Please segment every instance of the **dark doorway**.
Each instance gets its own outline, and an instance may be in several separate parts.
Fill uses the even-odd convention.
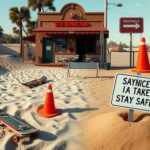
[[[46,63],[53,63],[53,54],[52,43],[52,39],[48,38],[44,38],[43,41],[43,62]]]
[[[85,58],[85,55],[89,53],[90,54],[95,54],[96,52],[96,37],[78,37],[76,40],[76,47],[77,51],[76,51],[79,56],[78,60],[79,62],[83,62]]]
[[[79,55],[78,60],[79,62],[83,62],[84,61],[85,53],[85,38],[83,37],[78,37],[76,40],[76,44],[77,54]]]
[[[85,49],[86,53],[94,53],[92,54],[96,53],[96,37],[87,37],[86,39],[85,37],[86,43],[85,41],[86,45]]]

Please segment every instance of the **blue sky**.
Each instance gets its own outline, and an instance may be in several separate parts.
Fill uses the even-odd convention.
[[[110,32],[110,33],[108,41],[124,42],[128,44],[129,44],[130,37],[129,34],[123,34],[119,32],[119,21],[120,17],[143,17],[144,21],[144,31],[142,35],[146,38],[147,45],[148,44],[150,44],[150,17],[149,13],[150,9],[150,0],[108,0],[109,3],[122,3],[124,7],[118,7],[111,5],[109,5],[108,12],[108,28]],[[18,7],[27,5],[27,0],[1,0],[0,3],[1,8],[0,9],[0,25],[4,30],[5,33],[12,33],[12,29],[15,25],[10,22],[9,17],[9,9],[14,6],[18,6]],[[85,11],[98,12],[103,12],[104,10],[104,0],[73,0],[75,1],[67,0],[55,0],[54,4],[58,12],[66,3],[73,2],[74,2],[78,3],[84,7]],[[141,34],[133,34],[133,45],[138,45],[140,40]],[[32,12],[32,19],[36,18],[36,14]]]

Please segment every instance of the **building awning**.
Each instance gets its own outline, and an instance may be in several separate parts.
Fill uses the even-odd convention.
[[[25,36],[21,39],[24,41],[34,42],[35,44],[35,34],[30,34],[32,35]]]
[[[108,36],[109,32],[106,28],[100,29],[101,28],[91,27],[52,27],[54,28],[46,27],[39,27],[35,29],[34,28],[33,32],[44,32],[52,34],[100,34],[100,32],[102,32]]]

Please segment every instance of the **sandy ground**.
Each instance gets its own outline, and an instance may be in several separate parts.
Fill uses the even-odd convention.
[[[84,120],[82,129],[83,129],[82,139],[82,143],[84,143],[84,149],[87,150],[139,150],[149,150],[150,146],[149,140],[150,136],[150,114],[148,113],[138,112],[136,111],[134,115],[133,122],[129,123],[127,120],[128,115],[128,111],[126,111],[122,109],[122,110],[108,112],[103,114],[97,113]]]
[[[118,69],[104,70],[100,69],[101,78],[95,78],[96,70],[71,70],[71,77],[67,78],[67,68],[41,67],[35,66],[31,64],[25,64],[20,59],[9,56],[0,56],[0,109],[3,111],[19,117],[39,129],[39,133],[37,137],[33,138],[29,143],[22,140],[17,145],[12,142],[11,138],[15,133],[7,130],[7,128],[0,130],[0,141],[1,149],[4,150],[20,149],[33,150],[82,150],[86,149],[93,150],[110,149],[108,150],[125,149],[130,149],[141,148],[145,150],[150,146],[149,144],[140,148],[140,138],[142,138],[141,145],[148,141],[143,136],[149,137],[149,135],[146,131],[150,133],[149,123],[150,119],[147,115],[139,124],[137,123],[131,125],[121,116],[120,118],[120,113],[126,114],[124,111],[110,106],[110,99],[113,85],[114,77],[117,72],[122,73],[132,73],[130,69]],[[41,117],[37,113],[38,106],[44,103],[46,92],[48,84],[52,84],[55,103],[56,107],[61,114],[57,116],[49,119]],[[21,84],[23,82],[27,82],[45,75],[48,79],[48,83],[31,89],[26,87]],[[133,140],[130,136],[134,133],[138,134],[138,130],[141,130],[138,138],[134,136],[134,142],[129,142]],[[136,148],[135,146],[136,142],[139,142]],[[130,130],[129,135],[126,131]],[[126,135],[129,137],[125,140]],[[123,141],[122,145],[118,144]],[[133,127],[134,131],[130,131]],[[141,114],[137,114],[137,116]],[[114,143],[112,139],[114,139]]]

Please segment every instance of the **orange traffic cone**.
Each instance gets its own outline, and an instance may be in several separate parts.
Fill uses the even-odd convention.
[[[147,50],[145,42],[145,38],[143,37],[142,36],[139,48],[138,57],[136,68],[132,69],[133,72],[146,73],[150,72],[150,69],[148,57]]]
[[[46,95],[45,104],[41,106],[39,106],[37,112],[42,116],[48,118],[53,117],[57,115],[58,115],[58,111],[55,109],[54,98],[53,94],[52,87],[51,85],[48,85],[47,94]]]

